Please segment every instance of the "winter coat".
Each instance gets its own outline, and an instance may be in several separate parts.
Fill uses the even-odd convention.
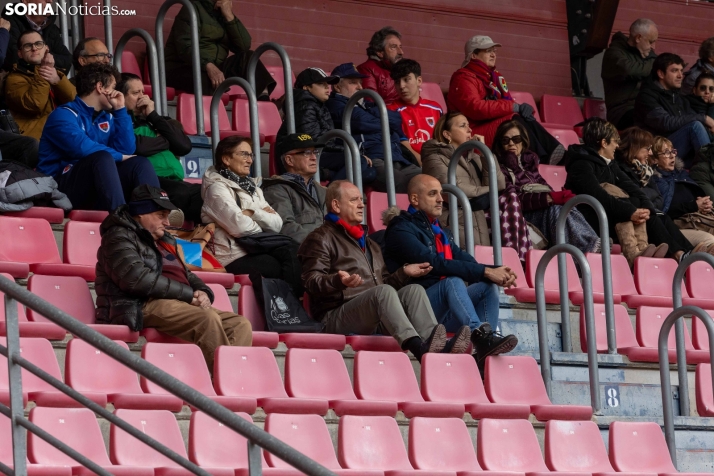
[[[389,285],[398,290],[409,283],[410,279],[401,267],[391,274],[388,271],[379,245],[369,237],[365,237],[365,245],[369,252],[364,252],[355,239],[350,236],[343,227],[327,220],[323,225],[308,234],[297,252],[302,265],[302,280],[306,291],[310,297],[312,317],[318,320],[322,320],[326,312],[339,307],[366,291],[383,284]],[[363,278],[364,283],[357,287],[348,288],[343,285],[338,271],[344,271],[350,274],[357,274]]]
[[[675,164],[675,169],[672,171],[667,171],[657,168],[652,180],[657,187],[662,197],[663,203],[661,210],[666,213],[674,220],[688,213],[697,212],[699,208],[696,203],[697,198],[705,195],[704,191],[690,176],[688,172],[684,169],[684,165],[682,159],[676,159]]]
[[[667,136],[675,132],[691,122],[705,122],[706,118],[705,114],[698,114],[693,111],[688,101],[681,95],[679,90],[665,90],[658,81],[650,78],[643,83],[635,103],[634,119],[636,125],[658,135]]]
[[[714,65],[704,62],[699,58],[684,75],[684,79],[682,83],[682,91],[686,94],[691,93],[693,89],[697,79],[701,73],[706,72],[714,75]]]
[[[451,77],[447,101],[449,111],[458,111],[468,118],[472,133],[484,136],[486,144],[491,148],[497,128],[500,124],[512,118],[514,114],[514,102],[506,99],[496,99],[490,98],[485,87],[472,69],[473,61],[466,65],[468,66],[459,69]]]
[[[19,63],[14,65],[12,72],[7,75],[5,82],[5,102],[23,135],[40,139],[47,119],[52,111],[58,106],[74,100],[76,96],[76,89],[63,72],[57,70],[60,80],[58,84],[52,85],[38,73],[40,68],[19,59]]]
[[[714,119],[714,103],[707,103],[700,97],[693,94],[689,94],[684,97],[689,103],[693,111],[698,114],[703,114]],[[707,129],[708,134],[711,141],[714,142],[714,132]]]
[[[317,202],[305,188],[294,182],[279,176],[274,176],[263,181],[262,187],[265,198],[270,205],[278,214],[282,218],[283,224],[280,232],[289,236],[300,244],[308,234],[323,224],[324,217],[326,213],[325,202],[326,188],[315,181],[314,185],[318,198]]]
[[[663,204],[663,199],[657,185],[655,185],[653,178],[650,179],[647,185],[643,187],[638,174],[634,171],[630,165],[626,163],[624,159],[616,153],[616,161],[619,167],[635,185],[638,185],[647,198],[651,201],[657,211],[661,212]]]
[[[146,117],[137,117],[131,114],[136,142],[135,154],[149,159],[158,177],[179,180],[184,180],[184,170],[177,156],[187,155],[192,149],[192,143],[184,131],[181,123],[167,116],[160,116],[155,110]]]
[[[300,89],[293,89],[295,125],[295,129],[298,133],[310,135],[316,142],[325,133],[335,128],[330,112],[326,105],[306,90]],[[335,152],[343,150],[343,146],[337,144],[335,139],[331,139],[327,144],[323,151],[328,151]],[[283,121],[277,135],[279,141],[288,134],[287,129],[287,121]]]
[[[48,19],[48,24],[39,32],[54,58],[56,68],[63,71],[66,75],[72,66],[72,53],[67,49],[62,39],[60,29],[56,23],[58,17],[52,16]],[[9,35],[9,45],[1,68],[6,71],[12,71],[14,64],[18,62],[18,54],[17,41],[22,33],[28,30],[33,30],[26,16],[24,15],[13,15],[11,16],[4,16],[11,24]]]
[[[215,10],[213,0],[192,0],[191,2],[197,12],[200,61],[201,68],[204,72],[207,64],[211,63],[220,68],[230,53],[239,54],[247,52],[251,44],[251,36],[240,20],[236,17],[231,22],[226,22],[219,10]],[[191,36],[190,16],[186,7],[182,7],[175,19],[166,43],[165,58],[165,69],[168,71],[185,68],[186,74],[190,74],[192,41]]]
[[[515,154],[508,152],[505,157],[498,157],[501,171],[505,177],[507,186],[515,188],[515,189],[524,212],[540,210],[550,207],[552,203],[547,202],[551,192],[524,192],[523,187],[529,184],[535,184],[549,186],[538,170],[539,158],[535,153],[529,150],[524,150],[519,159]]]
[[[201,195],[204,202],[201,211],[201,218],[203,223],[216,223],[216,229],[214,237],[215,250],[214,255],[224,267],[248,253],[236,243],[235,238],[246,236],[265,231],[280,232],[283,223],[279,214],[267,212],[264,208],[270,206],[264,197],[261,189],[257,186],[255,194],[251,195],[240,187],[237,183],[220,175],[214,166],[210,166],[203,175]],[[250,217],[243,214],[243,210],[251,210],[255,213]]]
[[[194,291],[204,291],[213,303],[214,296],[209,287],[199,278],[184,266],[190,286],[163,276],[162,271],[163,258],[157,247],[151,234],[129,216],[126,205],[118,208],[104,220],[100,227],[101,243],[97,256],[95,288],[97,296],[96,322],[102,324],[121,324],[129,326],[135,332],[143,329],[142,305],[150,299],[168,299],[191,303]],[[165,233],[161,240],[175,247],[175,240],[172,235]]]
[[[79,96],[73,101],[59,107],[51,113],[46,122],[40,142],[38,171],[54,177],[86,156],[99,151],[107,151],[117,163],[122,160],[123,155],[133,155],[136,147],[131,118],[125,108],[112,111],[101,111],[96,117],[94,108],[86,104]]]
[[[365,89],[370,89],[376,91],[383,99],[386,105],[391,104],[399,98],[394,82],[390,75],[391,71],[385,65],[378,57],[370,57],[368,60],[358,66],[357,69],[360,73],[369,76],[362,79],[362,84]]]
[[[480,156],[471,150],[466,156],[462,156],[459,160],[459,165],[456,172],[456,183],[459,188],[464,191],[468,198],[474,198],[489,194],[489,176]],[[448,171],[449,164],[455,150],[455,146],[432,139],[423,144],[422,151],[422,173],[435,177],[443,184],[447,183]],[[474,227],[474,242],[478,245],[490,246],[490,233],[484,210],[473,210],[472,214]],[[458,215],[459,225],[460,243],[465,243],[463,210],[460,209]],[[499,192],[505,188],[505,179],[501,171],[497,169],[497,184]],[[449,217],[451,211],[445,208],[439,221],[445,226],[450,226]]]
[[[626,113],[634,109],[641,83],[649,77],[654,60],[657,56],[653,50],[644,59],[638,49],[628,44],[628,37],[620,31],[613,35],[609,48],[606,49],[603,57],[601,75],[603,82],[608,121],[617,124]]]
[[[690,176],[702,189],[704,193],[714,200],[714,145],[709,145],[701,148],[701,157],[693,166],[690,170]]]
[[[34,206],[52,206],[63,209],[67,212],[72,209],[72,205],[66,195],[58,190],[58,185],[54,179],[36,171],[23,164],[7,160],[0,162],[0,180],[3,184],[0,188],[0,212],[17,212],[27,210]]]
[[[4,28],[0,28],[0,65],[4,64],[8,49],[10,37],[10,32]],[[12,68],[12,63],[9,67]]]

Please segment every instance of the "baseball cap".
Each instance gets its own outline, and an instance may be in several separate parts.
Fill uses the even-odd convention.
[[[475,50],[479,50],[488,49],[494,46],[502,47],[502,45],[498,43],[493,42],[491,38],[487,36],[481,36],[477,35],[472,37],[466,42],[464,47],[465,57],[464,61],[462,63],[461,67],[465,67],[470,61],[471,55]]]
[[[178,207],[171,203],[167,193],[163,190],[146,184],[143,184],[135,188],[132,192],[130,202],[127,204],[131,215],[138,215],[155,212],[162,209],[167,210],[178,210]]]
[[[366,78],[369,76],[360,73],[357,69],[354,63],[343,63],[338,66],[332,70],[332,75],[337,77],[341,79],[346,78]]]
[[[301,90],[303,86],[308,86],[317,83],[325,82],[332,85],[339,82],[340,78],[332,75],[328,76],[325,71],[320,68],[313,67],[303,70],[297,77],[294,87]]]
[[[292,150],[314,148],[323,148],[324,146],[313,139],[309,134],[299,133],[295,133],[284,136],[276,142],[276,152],[275,157],[279,158],[288,152]]]

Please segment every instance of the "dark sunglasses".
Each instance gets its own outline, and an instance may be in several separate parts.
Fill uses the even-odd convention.
[[[701,92],[708,92],[706,91],[713,92],[714,94],[714,86],[699,85],[698,90]]]
[[[523,143],[523,139],[521,135],[514,135],[516,136],[508,137],[504,137],[501,139],[501,143],[504,147],[508,145],[512,142],[517,145]]]

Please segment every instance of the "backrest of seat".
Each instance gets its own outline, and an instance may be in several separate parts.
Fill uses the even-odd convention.
[[[69,220],[65,225],[64,231],[63,252],[63,258],[65,263],[71,264],[95,266],[97,262],[97,252],[101,244],[101,238],[99,230],[101,223],[76,221]]]
[[[517,251],[513,248],[507,247],[502,247],[502,261],[504,266],[510,267],[517,276],[515,287],[528,287],[525,277],[525,273]],[[489,265],[494,265],[493,247],[489,246],[475,245],[475,258],[478,263]]]
[[[672,297],[672,286],[674,275],[678,266],[677,261],[669,258],[653,258],[639,257],[635,259],[634,268],[634,276],[635,284],[639,294],[649,296],[657,296]],[[686,287],[683,282],[681,289],[682,289],[682,297],[689,297]]]
[[[540,448],[534,429],[529,421],[516,419],[511,420],[483,419],[479,423],[479,429],[477,437],[477,447],[478,461],[483,469],[489,471],[544,472],[548,471],[543,459]],[[519,384],[524,385],[524,381]]]
[[[101,431],[94,413],[86,408],[63,408],[35,407],[30,412],[29,420],[102,467],[110,465]],[[29,460],[33,463],[49,465],[80,465],[76,461],[40,438],[32,432],[28,432],[27,439],[27,451]]]
[[[214,297],[213,307],[219,310],[229,312],[235,312],[225,287],[219,284],[215,283],[207,283],[206,285],[213,291]]]
[[[570,129],[565,129],[549,127],[545,129],[567,149],[571,145],[577,145],[581,143],[576,132]]]
[[[607,113],[605,101],[591,98],[585,98],[583,105],[583,114],[585,119],[594,117],[598,117],[604,120],[607,120]]]
[[[176,114],[177,120],[184,126],[184,132],[188,135],[195,135],[197,132],[196,119],[195,98],[194,94],[182,93],[176,97]],[[219,101],[218,111],[219,119],[219,130],[231,130],[231,125],[223,101]],[[207,134],[211,132],[210,119],[210,105],[212,98],[211,96],[203,96],[204,122],[204,127]]]
[[[538,107],[534,98],[531,93],[527,92],[514,91],[510,91],[511,96],[515,102],[521,104],[525,103],[530,105],[534,110],[534,116],[538,122],[542,122],[538,109]]]
[[[138,410],[116,409],[115,415],[167,447],[181,456],[187,457],[182,435],[177,422],[173,414],[166,410]],[[179,465],[129,434],[112,424],[110,428],[110,459],[113,464],[129,466],[152,467],[166,467],[175,468]]]
[[[367,199],[367,222],[370,234],[386,228],[382,222],[382,212],[386,210],[389,207],[387,194],[382,192],[369,191]],[[407,210],[409,203],[407,194],[396,194],[396,198],[397,206],[402,210]]]
[[[354,390],[358,398],[365,400],[378,400],[402,402],[402,401],[419,402],[423,401],[409,357],[403,352],[378,352],[358,351],[354,360]]]
[[[657,348],[658,344],[660,330],[664,321],[672,311],[672,308],[664,307],[656,307],[642,306],[637,308],[636,321],[636,336],[640,346],[644,347]],[[694,347],[686,325],[684,325],[684,332],[685,348],[693,351]],[[673,325],[668,338],[668,349],[676,349],[675,328]]]
[[[134,74],[142,78],[142,72],[137,59],[133,52],[127,50],[123,50],[121,57],[121,72]]]
[[[634,295],[638,294],[629,265],[624,255],[616,254],[610,254],[610,260],[611,268],[613,293],[623,295]],[[602,255],[598,253],[586,253],[586,257],[591,269],[593,292],[604,293]]]
[[[551,187],[555,191],[560,191],[562,190],[567,178],[567,173],[564,166],[551,165],[545,164],[539,164],[538,169],[540,174]]]
[[[443,114],[446,114],[447,110],[446,102],[441,88],[438,83],[426,82],[422,82],[420,90],[420,97],[437,102],[442,109]]]
[[[91,293],[85,280],[75,276],[48,276],[35,274],[28,279],[28,290],[57,307],[82,323],[95,324],[95,308]],[[28,320],[39,322],[50,322],[47,318],[32,309],[28,309]]]
[[[272,135],[277,135],[279,129],[282,123],[282,119],[276,105],[272,102],[264,101],[258,102],[258,111],[259,129],[260,133],[267,136]],[[250,130],[249,100],[240,98],[234,100],[232,112],[233,125],[235,130]]]
[[[595,472],[613,472],[604,443],[597,424],[591,421],[565,421],[551,420],[546,422],[545,443],[545,462],[549,469],[553,471],[580,472],[588,473]]]
[[[711,297],[711,283],[714,278],[714,270],[708,263],[701,261],[693,263],[687,270],[685,280],[688,293],[691,297],[697,298],[710,299]]]
[[[231,130],[231,125],[224,102],[219,100],[218,108],[219,130],[224,131]],[[207,134],[211,132],[210,115],[210,107],[212,99],[212,96],[203,95],[203,101],[204,117],[205,131]],[[195,106],[195,99],[194,101],[194,108]]]
[[[577,100],[573,97],[557,96],[545,94],[541,97],[540,110],[540,114],[543,122],[567,125],[572,126],[581,122],[584,120],[580,106]]]
[[[175,344],[171,343],[147,343],[143,346],[141,355],[144,359],[207,396],[215,396],[216,394],[212,385],[206,362],[198,346],[194,344],[186,343]],[[141,387],[146,393],[163,394],[168,393],[165,389],[143,377],[140,378]]]
[[[692,339],[695,349],[702,350],[709,350],[709,343],[707,331],[705,326],[699,318],[692,316]],[[714,312],[708,310],[710,317]],[[0,297],[2,296],[0,293]],[[1,314],[0,319],[1,321]]]
[[[335,454],[330,434],[324,419],[319,415],[302,415],[270,413],[265,420],[265,431],[322,465],[331,470],[337,470],[341,469]],[[291,469],[290,465],[271,453],[266,452],[265,456],[268,464],[272,467]]]
[[[276,397],[287,398],[279,368],[272,350],[265,347],[245,347],[219,346],[215,352],[214,385],[219,395],[253,397],[257,398],[266,397]]]
[[[525,404],[550,404],[551,402],[546,392],[545,386],[541,377],[538,365],[534,358],[529,356],[502,356],[487,356],[485,368],[485,390],[491,402],[498,403]]]
[[[415,469],[437,471],[479,471],[480,468],[469,432],[463,420],[458,418],[433,418],[415,417],[410,420],[409,429],[408,450],[409,458]]]
[[[139,385],[139,380],[135,372],[103,352],[80,339],[75,338],[68,341],[65,359],[65,382],[71,387],[81,392],[99,392],[109,394],[113,393],[136,394],[143,393]],[[113,341],[124,349],[129,350],[128,345],[121,341]]]
[[[191,415],[188,442],[188,454],[191,461],[201,466],[212,467],[248,468],[247,443],[246,438],[201,411],[194,411]],[[253,424],[253,420],[247,413],[240,412],[236,415]],[[263,466],[267,466],[262,456]]]
[[[271,92],[270,97],[272,99],[277,99],[281,97],[285,94],[284,71],[282,65],[275,66],[266,64],[265,67],[277,84],[273,91]],[[293,84],[294,85],[296,78],[293,72],[292,74],[291,83],[291,88]]]
[[[13,458],[12,431],[10,419],[3,414],[0,414],[0,462],[12,466]]]
[[[50,224],[46,220],[38,218],[25,218],[0,216],[0,256],[0,261],[5,261],[31,263],[61,263],[59,252]]]
[[[535,277],[538,264],[546,251],[544,250],[537,250],[531,249],[526,254],[526,276],[529,287],[535,288]],[[548,264],[544,276],[544,288],[546,291],[551,290],[559,291],[559,289],[557,257],[553,257]],[[572,255],[566,255],[568,286],[568,291],[581,291],[582,287],[578,275]]]
[[[340,465],[347,469],[377,470],[381,471],[394,470],[412,470],[399,428],[394,418],[386,416],[348,416],[341,416],[338,431],[338,457]]]
[[[614,309],[616,343],[618,351],[626,348],[639,347],[628,312],[623,305],[615,304]],[[600,354],[608,351],[607,340],[607,329],[604,304],[594,303],[594,310],[597,350]],[[585,306],[580,306],[580,332],[581,350],[587,353],[587,340],[585,320]]]
[[[18,318],[19,322],[27,322],[27,318],[24,306],[19,302],[17,303],[18,313]],[[5,321],[5,306],[4,293],[0,292],[0,321]],[[0,273],[0,276],[5,278],[14,282],[14,278],[10,274],[4,273]]]
[[[340,352],[333,349],[312,349],[290,348],[287,352],[285,363],[285,387],[290,397],[305,398],[315,398],[331,400],[352,400],[356,399],[344,360]]]
[[[54,350],[49,340],[42,338],[20,338],[20,348],[22,357],[39,367],[53,377],[61,381],[62,379],[60,368],[55,356]],[[47,391],[58,392],[55,388],[48,383],[26,370],[22,368],[22,389],[24,393],[43,391]],[[0,389],[8,389],[9,385],[7,360],[4,356],[0,355]],[[6,337],[0,335],[0,344],[7,347],[7,342]]]
[[[428,353],[423,356],[421,364],[421,388],[422,394],[427,401],[440,402],[467,403],[489,403],[475,360],[470,354],[448,354]]]
[[[695,373],[695,388],[697,412],[699,416],[711,416],[714,409],[714,394],[712,386],[711,364],[698,364]]]
[[[619,472],[660,473],[677,473],[676,469],[672,463],[662,430],[656,422],[630,422],[616,421],[610,424],[609,437],[609,451],[610,461],[615,470]]]
[[[243,316],[250,321],[253,331],[266,331],[264,314],[257,301],[252,285],[241,285],[239,290],[238,299],[238,314]]]

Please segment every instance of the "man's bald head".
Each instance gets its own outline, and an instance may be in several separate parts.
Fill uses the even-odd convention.
[[[438,185],[440,188],[440,182],[435,178],[429,175],[425,174],[420,174],[413,177],[410,181],[408,185],[408,189],[407,194],[411,197],[412,194],[417,194],[421,192],[421,190]]]
[[[408,196],[411,206],[418,210],[423,211],[431,219],[439,218],[443,211],[443,199],[441,195],[442,190],[441,183],[434,177],[425,174],[421,174],[412,178],[408,186]]]

